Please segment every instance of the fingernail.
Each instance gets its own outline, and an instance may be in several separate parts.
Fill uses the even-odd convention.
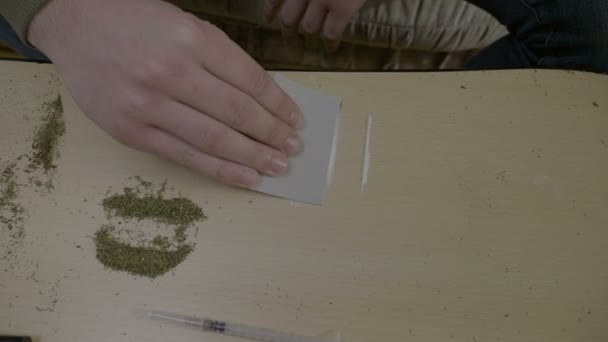
[[[249,188],[251,188],[257,185],[260,179],[258,172],[252,169],[246,168],[241,171],[241,176],[238,185],[242,187]]]
[[[288,162],[286,158],[284,157],[272,157],[270,165],[270,169],[265,173],[267,173],[274,176],[278,176],[282,175],[286,173],[288,169]]]
[[[300,139],[295,136],[290,136],[286,141],[284,145],[283,150],[286,154],[290,155],[294,155],[298,153],[300,149],[301,145]]]
[[[303,118],[303,114],[299,112],[293,112],[290,117],[290,125],[293,127],[297,129],[301,129],[303,126],[304,122]]]

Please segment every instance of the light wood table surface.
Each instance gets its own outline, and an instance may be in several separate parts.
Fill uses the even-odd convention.
[[[63,95],[67,125],[53,191],[43,196],[24,187],[20,198],[26,208],[26,238],[17,267],[7,268],[0,260],[0,334],[30,334],[40,341],[239,341],[136,318],[134,310],[148,308],[204,316],[306,335],[341,328],[344,342],[378,341],[608,341],[608,76],[558,71],[512,71],[428,73],[284,73],[293,80],[343,98],[335,171],[324,206],[296,205],[288,201],[219,185],[174,165],[128,149],[116,143],[81,114],[60,83],[52,65],[0,61],[0,160],[4,162],[29,150],[40,104],[58,91]],[[159,183],[168,179],[169,185],[203,206],[210,219],[200,225],[196,250],[172,273],[152,281],[106,270],[96,259],[92,235],[106,221],[100,203],[109,187],[120,190],[134,174]],[[370,179],[361,193],[362,166],[368,115],[372,114]]]

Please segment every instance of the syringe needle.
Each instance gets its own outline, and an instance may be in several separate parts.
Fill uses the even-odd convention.
[[[205,320],[194,317],[185,316],[153,310],[145,312],[147,317],[151,318],[185,325],[191,327],[199,328],[200,329],[204,329]]]
[[[335,335],[335,337],[329,338],[311,337],[301,336],[265,329],[252,327],[244,325],[208,319],[203,319],[179,315],[157,311],[147,311],[146,314],[148,317],[165,321],[181,324],[186,326],[195,327],[207,332],[213,332],[226,335],[264,342],[340,342],[340,334]]]

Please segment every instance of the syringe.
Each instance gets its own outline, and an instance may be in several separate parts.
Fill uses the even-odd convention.
[[[301,336],[265,329],[252,327],[244,325],[215,320],[184,316],[158,311],[145,311],[147,317],[180,324],[185,326],[194,327],[206,332],[211,332],[258,341],[267,342],[340,342],[341,338],[339,332],[328,338],[318,337],[311,337]]]

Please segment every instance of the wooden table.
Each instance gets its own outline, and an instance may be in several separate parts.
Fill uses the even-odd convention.
[[[43,341],[229,341],[233,339],[148,321],[133,315],[136,309],[149,308],[206,316],[306,335],[342,328],[344,341],[608,341],[608,146],[608,76],[556,71],[513,71],[441,73],[287,73],[288,78],[344,98],[335,171],[324,207],[297,205],[284,200],[218,185],[179,167],[119,146],[81,114],[57,79],[53,66],[1,61],[0,158],[5,161],[28,150],[39,104],[58,90],[64,95],[68,127],[52,192],[45,196],[23,189],[22,200],[27,209],[26,239],[18,266],[0,273],[0,333],[29,334]],[[105,270],[96,258],[92,236],[105,220],[100,203],[108,187],[121,188],[136,174],[158,182],[167,179],[174,188],[203,206],[210,219],[200,225],[196,251],[172,273],[152,281]],[[372,114],[371,159],[368,184],[361,193],[361,176],[368,114]]]

